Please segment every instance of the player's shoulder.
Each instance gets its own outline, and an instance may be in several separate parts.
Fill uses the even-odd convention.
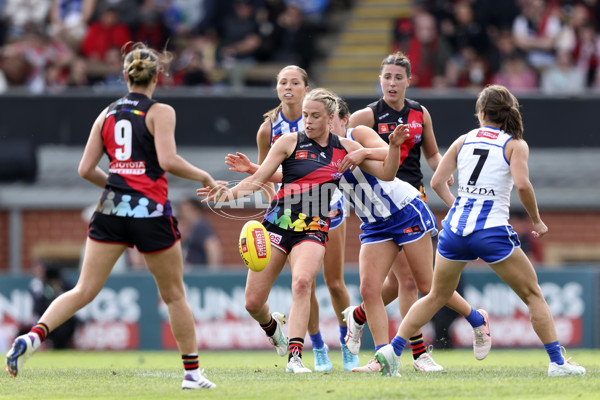
[[[148,115],[161,116],[174,115],[175,111],[174,107],[168,104],[159,102],[154,102],[150,107],[148,111]]]

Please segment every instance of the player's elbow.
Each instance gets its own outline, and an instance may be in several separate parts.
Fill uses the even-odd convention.
[[[534,188],[533,187],[529,179],[522,179],[524,180],[519,180],[514,182],[514,185],[516,189],[519,193],[524,193],[532,190]]]
[[[164,171],[172,173],[176,171],[178,163],[176,157],[167,157],[161,158],[160,156],[158,160],[160,166]]]
[[[84,163],[80,163],[78,167],[78,172],[79,176],[85,179],[89,180],[93,174],[95,170],[95,164],[94,166],[85,164]]]
[[[439,193],[439,191],[442,187],[442,186],[446,184],[446,180],[443,180],[438,177],[440,176],[435,176],[435,173],[434,175],[431,179],[430,184],[433,190],[437,193]]]

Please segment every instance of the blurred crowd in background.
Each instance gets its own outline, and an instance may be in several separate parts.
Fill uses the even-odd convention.
[[[318,39],[339,28],[328,22],[332,13],[350,10],[360,0],[0,0],[0,91],[12,86],[27,87],[32,93],[55,92],[68,87],[97,87],[123,89],[125,84],[121,74],[121,49],[128,41],[142,41],[157,49],[168,48],[175,56],[170,73],[161,80],[160,86],[190,86],[265,85],[264,81],[255,83],[246,71],[270,63],[297,64],[311,72],[315,60],[325,58],[331,49],[320,50]],[[517,92],[541,90],[545,93],[578,94],[600,86],[600,0],[414,0],[412,17],[398,19],[390,36],[392,44],[390,51],[403,50],[413,63],[413,88],[478,88],[490,83],[502,84]]]
[[[589,88],[600,88],[600,35],[600,0],[424,0],[416,2],[420,5],[412,18],[400,19],[396,22],[394,34],[394,48],[404,51],[411,60],[414,73],[413,86],[424,87],[470,87],[479,88],[492,83],[505,85],[515,93],[540,90],[548,94],[581,94]]]
[[[163,76],[160,86],[188,86],[228,84],[227,79],[239,69],[263,62],[279,62],[299,65],[309,70],[315,56],[313,40],[326,29],[325,16],[335,2],[345,8],[346,1],[326,0],[63,0],[0,0],[0,23],[1,67],[7,86],[26,85],[31,92],[56,91],[66,87],[97,86],[122,90],[125,84],[122,76],[121,51],[125,43],[141,41],[158,50],[167,48],[175,57],[169,76]]]

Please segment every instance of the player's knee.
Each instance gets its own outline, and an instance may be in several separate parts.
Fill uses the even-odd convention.
[[[382,286],[377,284],[368,282],[361,282],[360,289],[361,297],[366,301],[374,299],[381,298],[381,292]]]
[[[338,293],[342,292],[346,290],[345,283],[343,279],[343,278],[336,277],[334,278],[330,278],[324,277],[325,283],[330,293]]]
[[[258,314],[264,305],[265,303],[262,299],[257,296],[246,296],[245,301],[245,307],[248,313],[252,315],[257,314]]]
[[[299,275],[292,278],[292,292],[294,296],[301,296],[310,295],[312,288],[313,282],[313,278],[306,275]]]

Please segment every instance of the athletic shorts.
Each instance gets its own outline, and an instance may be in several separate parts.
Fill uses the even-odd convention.
[[[291,231],[282,229],[265,220],[262,223],[269,233],[272,246],[282,251],[286,254],[289,254],[293,247],[304,241],[312,241],[325,246],[328,239],[328,233],[321,231]]]
[[[330,203],[330,213],[329,215],[330,219],[330,223],[329,230],[335,229],[341,225],[346,217],[348,216],[348,212],[345,204],[344,197],[339,197],[335,202]]]
[[[176,218],[172,216],[163,216],[148,218],[119,217],[95,212],[92,217],[88,229],[88,235],[92,240],[109,243],[122,244],[132,247],[136,247],[141,253],[151,253],[161,251],[169,248],[173,246],[175,242],[181,238]]]
[[[360,226],[363,232],[360,236],[361,244],[369,244],[392,240],[399,246],[419,240],[428,232],[433,236],[437,235],[437,223],[435,217],[425,202],[420,197],[416,197],[403,208],[384,220],[372,223],[364,223]]]
[[[500,262],[507,258],[513,253],[514,249],[520,247],[520,242],[517,234],[510,225],[490,228],[476,231],[467,236],[460,236],[451,231],[446,222],[442,220],[442,228],[438,240],[438,251],[441,256],[452,261],[464,261],[462,262],[474,261],[480,258],[484,261],[489,264]]]

